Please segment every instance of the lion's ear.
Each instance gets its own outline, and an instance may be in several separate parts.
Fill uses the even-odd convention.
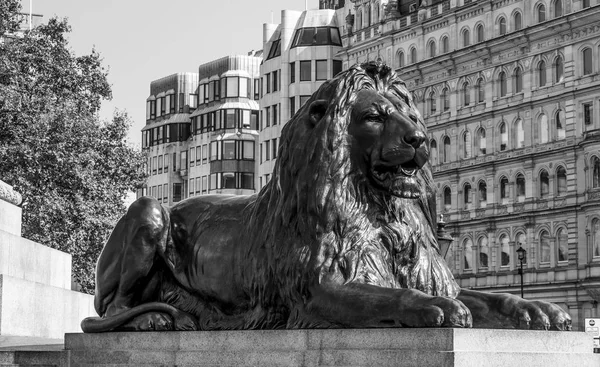
[[[316,100],[311,103],[309,107],[309,120],[312,126],[314,126],[322,119],[325,114],[329,104],[328,100],[319,99],[321,100]]]

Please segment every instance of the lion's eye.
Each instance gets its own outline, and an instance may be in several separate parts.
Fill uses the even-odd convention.
[[[379,122],[383,122],[383,116],[376,114],[370,114],[366,116],[366,120],[368,121]]]

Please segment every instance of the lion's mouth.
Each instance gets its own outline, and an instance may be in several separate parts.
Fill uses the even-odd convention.
[[[396,165],[391,165],[382,163],[373,165],[371,172],[373,180],[377,185],[396,196],[408,198],[416,198],[420,196],[420,191],[417,184],[416,175],[420,167],[412,160],[411,161]]]

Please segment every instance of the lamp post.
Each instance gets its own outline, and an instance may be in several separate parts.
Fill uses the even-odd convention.
[[[525,261],[526,257],[526,250],[521,247],[521,243],[519,243],[519,247],[516,251],[518,256],[518,260],[520,261],[520,267],[518,272],[520,276],[521,284],[521,298],[524,298],[523,281],[523,262]]]

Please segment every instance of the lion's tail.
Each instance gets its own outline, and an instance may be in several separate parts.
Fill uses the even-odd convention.
[[[108,317],[88,317],[82,320],[81,325],[82,331],[86,333],[92,333],[107,332],[119,327],[136,317],[145,313],[152,312],[162,312],[171,316],[174,320],[182,312],[169,304],[158,302],[151,302],[136,306],[116,315]]]

